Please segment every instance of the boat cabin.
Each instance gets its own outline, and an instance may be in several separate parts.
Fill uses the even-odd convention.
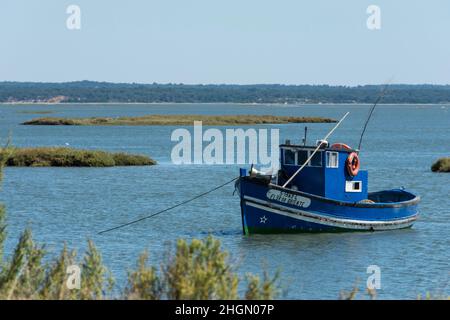
[[[368,198],[368,172],[365,170],[359,170],[359,160],[357,156],[357,152],[344,144],[335,144],[331,146],[325,141],[319,141],[320,148],[297,176],[286,187],[296,190],[336,200],[353,202],[357,202]],[[278,177],[278,184],[283,185],[305,162],[311,155],[318,146],[291,145],[288,141],[280,147],[280,169]],[[355,156],[358,163],[357,168],[350,166]]]

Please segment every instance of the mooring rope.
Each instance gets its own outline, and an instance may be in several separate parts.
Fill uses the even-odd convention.
[[[172,206],[151,214],[129,222],[98,232],[99,235],[125,227],[139,222],[153,217],[181,206],[202,197],[219,189],[231,183],[239,178],[240,177],[236,177],[226,182],[207,191],[197,195],[189,199]]]

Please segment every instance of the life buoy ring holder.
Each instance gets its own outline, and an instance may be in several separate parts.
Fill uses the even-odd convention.
[[[352,177],[356,176],[358,174],[360,166],[360,163],[358,155],[356,152],[351,152],[348,156],[346,160],[346,167],[348,174]]]

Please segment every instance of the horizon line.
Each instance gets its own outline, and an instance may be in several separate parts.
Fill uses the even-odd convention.
[[[346,87],[351,88],[369,86],[383,86],[387,84],[383,83],[372,83],[348,85],[349,84],[328,84],[324,83],[320,84],[314,84],[302,83],[298,84],[290,83],[263,83],[265,82],[257,83],[194,83],[172,82],[120,82],[97,80],[88,80],[55,81],[24,81],[4,80],[0,80],[0,84],[8,83],[29,84],[60,84],[83,83],[81,82],[89,83],[89,82],[93,83],[114,84],[118,85],[122,84],[129,85],[173,85],[180,86],[184,85],[189,86],[272,86],[317,86],[340,87]],[[450,83],[390,83],[389,86],[450,86]]]

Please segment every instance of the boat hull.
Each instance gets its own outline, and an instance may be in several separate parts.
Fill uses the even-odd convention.
[[[370,203],[355,203],[338,201],[280,187],[276,185],[266,183],[247,177],[241,177],[238,182],[241,201],[241,207],[243,230],[244,234],[265,233],[329,232],[362,231],[375,231],[399,229],[411,227],[418,217],[418,206],[419,198],[404,190],[390,190],[383,193],[374,193],[373,198],[380,194],[386,198],[387,194],[392,200],[399,199],[408,199],[404,201],[398,201]]]

